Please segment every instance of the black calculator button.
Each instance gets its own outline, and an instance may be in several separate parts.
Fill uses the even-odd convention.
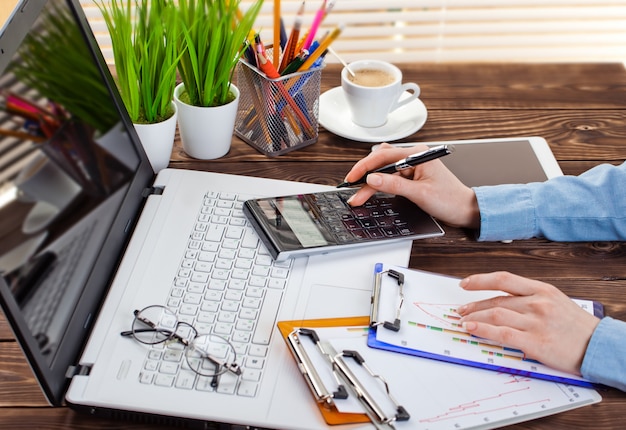
[[[357,230],[354,230],[350,232],[354,235],[354,237],[362,239],[367,239],[370,237],[365,230],[361,229]]]
[[[354,208],[352,212],[354,214],[355,218],[366,218],[370,216],[370,212],[367,208],[361,207],[357,207],[359,208]]]
[[[350,219],[352,220],[343,220],[343,223],[347,229],[352,230],[360,229],[360,225],[356,220]]]
[[[384,210],[384,214],[388,216],[397,216],[400,214],[393,208],[387,208],[385,209]]]
[[[382,230],[375,228],[371,229],[368,229],[367,232],[370,238],[380,238],[385,237],[385,236]]]
[[[413,234],[413,231],[408,227],[400,227],[399,229],[398,227],[398,232],[402,235],[404,236]]]
[[[381,230],[385,236],[389,237],[393,237],[398,235],[399,234],[397,229],[394,227],[383,227],[385,228],[381,228]]]
[[[376,223],[374,219],[370,218],[365,218],[363,219],[358,219],[358,223],[364,228],[371,228],[376,226]]]
[[[376,220],[376,224],[380,227],[386,227],[393,226],[394,224],[394,218],[392,217],[385,216],[381,217],[377,217]]]

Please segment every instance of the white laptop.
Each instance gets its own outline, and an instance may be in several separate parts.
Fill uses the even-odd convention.
[[[327,188],[316,185],[166,168],[154,178],[78,2],[31,0],[19,4],[0,36],[0,85],[15,109],[0,114],[0,127],[5,131],[0,147],[0,303],[47,397],[53,406],[65,403],[88,414],[202,427],[222,423],[259,428],[315,429],[327,428],[295,363],[275,327],[275,321],[362,315],[368,315],[374,263],[382,260],[406,266],[412,243],[407,242],[302,258],[276,265],[266,254],[240,212],[241,199],[259,196],[312,192]],[[69,53],[75,63],[68,66],[62,104],[50,99],[35,60],[24,63],[15,59],[37,59],[23,50],[39,35],[45,47],[65,47],[45,61],[70,61],[62,54]],[[154,345],[139,342],[151,328],[133,313],[153,305],[166,306],[177,315],[176,339]],[[219,346],[236,352],[236,361],[211,350],[206,372],[184,345],[195,329],[199,334],[214,333],[227,342]],[[79,82],[89,76],[93,86],[89,94],[81,93]],[[68,38],[60,44],[45,38],[52,34]],[[156,339],[166,332],[159,327],[151,331]]]

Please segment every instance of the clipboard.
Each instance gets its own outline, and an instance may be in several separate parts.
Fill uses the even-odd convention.
[[[384,350],[517,375],[591,388],[595,385],[581,377],[553,369],[537,361],[526,358],[522,351],[470,335],[456,322],[461,318],[456,312],[456,306],[469,302],[505,294],[501,292],[485,291],[466,291],[458,287],[459,279],[429,272],[378,263],[374,270],[374,286],[372,294],[368,346]],[[602,307],[596,301],[574,300],[583,308],[596,315]]]
[[[307,320],[280,321],[276,324],[285,342],[289,345],[287,338],[295,329],[303,327],[313,328],[326,327],[367,327],[369,324],[369,317],[350,317],[346,318],[320,319]],[[371,421],[365,413],[360,414],[352,413],[341,413],[334,404],[316,402],[327,424],[332,425],[363,423],[367,423]]]
[[[357,349],[335,350],[332,345],[325,343],[331,339],[322,339],[318,333],[322,332],[329,336],[328,331],[320,330],[336,328],[332,336],[334,338],[354,340],[362,336],[362,346],[367,350],[366,340],[369,329],[369,317],[349,317],[343,318],[290,321],[277,322],[277,325],[310,389],[324,419],[328,425],[370,423],[380,430],[395,429],[394,423],[408,420],[411,416],[393,397],[384,378],[370,369],[366,361]],[[345,400],[351,395],[359,401],[358,410],[365,410],[361,413],[340,411],[336,403]],[[382,384],[385,390],[380,390],[387,400],[384,408],[379,403],[380,397],[371,394],[370,388],[373,380]],[[330,372],[336,378],[331,386],[320,377],[320,370],[327,376]],[[304,347],[303,337],[309,338],[308,349]],[[364,376],[368,378],[369,387],[361,381]],[[358,374],[352,370],[356,368],[366,370]],[[311,355],[312,344],[318,352]],[[389,413],[389,405],[393,405],[394,413]]]

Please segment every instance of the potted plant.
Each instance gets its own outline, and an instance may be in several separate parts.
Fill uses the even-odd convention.
[[[201,159],[211,159],[218,158],[226,154],[230,148],[239,99],[239,91],[232,82],[234,71],[249,42],[248,37],[262,5],[262,0],[257,0],[243,14],[239,8],[239,0],[179,0],[177,8],[180,28],[178,48],[181,54],[178,69],[182,81],[173,93],[179,114],[179,127],[183,148],[188,155]]]
[[[176,106],[173,102],[173,95],[177,77],[177,65],[180,54],[177,47],[178,22],[173,0],[99,0],[97,4],[103,16],[111,38],[115,67],[115,78],[122,99],[155,172],[168,166],[173,146],[177,119]]]

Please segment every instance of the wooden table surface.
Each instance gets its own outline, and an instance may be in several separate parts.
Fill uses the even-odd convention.
[[[540,135],[548,141],[565,174],[578,174],[602,162],[620,164],[626,157],[626,73],[623,64],[400,64],[406,80],[418,82],[422,89],[421,97],[428,110],[428,119],[423,129],[401,141],[427,141]],[[553,283],[571,296],[594,298],[604,303],[607,315],[626,320],[626,244],[607,242],[577,243],[557,243],[536,239],[510,243],[477,243],[470,232],[447,227],[445,237],[418,241],[413,244],[411,267],[463,277],[474,272],[504,270]],[[235,137],[230,151],[224,158],[208,162],[188,158],[177,141],[172,157],[171,167],[233,173],[334,185],[341,180],[353,163],[367,154],[371,145],[340,138],[320,128],[319,139],[315,144],[279,157],[268,158]],[[0,315],[0,429],[62,428],[83,429],[133,429],[154,428],[149,424],[104,420],[78,414],[65,407],[53,408],[48,406],[4,318]],[[598,429],[623,428],[626,394],[614,389],[601,389],[603,401],[598,404],[513,426],[520,429],[545,429],[583,427]],[[339,85],[339,67],[330,64],[323,72],[322,92]]]

